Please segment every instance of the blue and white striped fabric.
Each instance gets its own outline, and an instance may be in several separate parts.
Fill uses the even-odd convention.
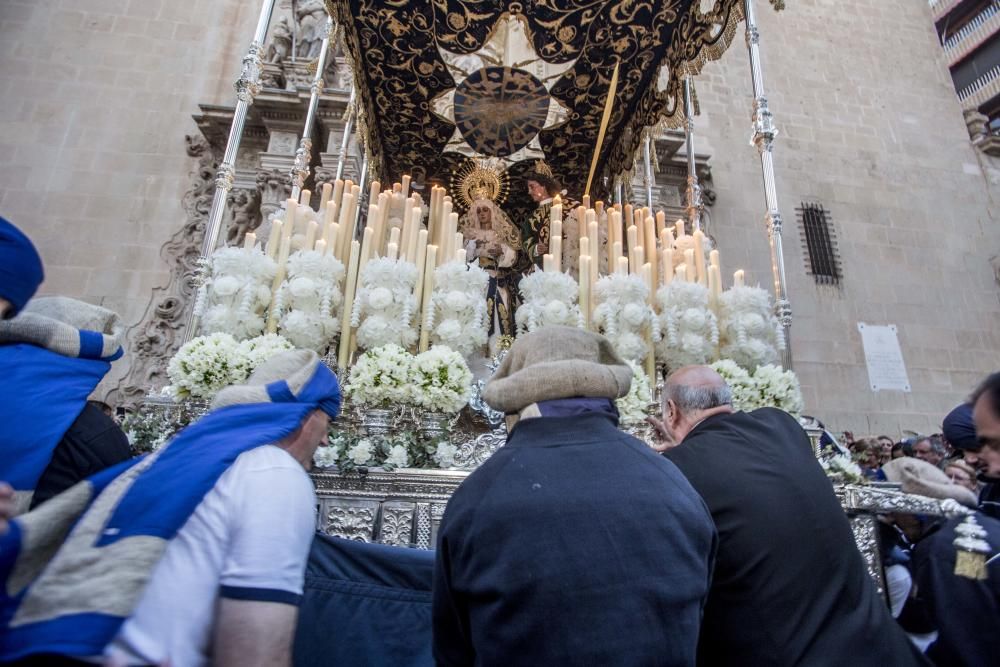
[[[293,433],[312,410],[321,409],[333,418],[339,413],[341,393],[335,375],[317,362],[310,378],[294,394],[282,380],[267,386],[273,402],[231,405],[214,410],[181,433],[156,453],[86,480],[38,508],[12,521],[10,531],[0,538],[0,663],[43,652],[86,658],[100,655],[131,613],[164,549],[215,483],[242,452],[277,441]]]

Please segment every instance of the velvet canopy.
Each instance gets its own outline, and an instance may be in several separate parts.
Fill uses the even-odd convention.
[[[613,176],[631,168],[645,128],[662,123],[675,128],[683,123],[682,75],[687,71],[697,73],[706,61],[719,57],[730,43],[743,16],[742,0],[528,0],[520,3],[501,0],[326,0],[328,10],[343,30],[345,51],[351,59],[359,98],[361,124],[375,174],[384,182],[399,180],[403,172],[444,181],[463,157],[445,149],[457,126],[433,110],[433,100],[457,86],[437,47],[456,54],[471,54],[484,47],[501,19],[509,14],[522,22],[538,57],[549,63],[573,63],[563,74],[549,84],[549,93],[569,111],[565,122],[542,130],[538,135],[546,160],[559,180],[572,191],[581,191],[588,175],[615,64],[620,63],[617,90],[595,174],[593,195],[603,195],[601,176]],[[770,0],[779,9],[781,0]]]

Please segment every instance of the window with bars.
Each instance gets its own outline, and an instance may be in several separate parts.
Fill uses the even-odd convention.
[[[814,278],[817,284],[839,285],[841,276],[840,264],[835,231],[828,212],[821,205],[813,203],[802,203],[797,212],[802,231],[803,246],[808,258],[807,270]]]

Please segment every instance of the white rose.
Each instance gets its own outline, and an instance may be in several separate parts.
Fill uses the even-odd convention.
[[[462,333],[462,328],[459,322],[454,319],[448,319],[443,321],[436,327],[435,331],[440,338],[444,340],[451,340],[457,338]]]
[[[372,453],[371,445],[368,440],[362,440],[355,445],[348,453],[349,458],[357,465],[363,465],[371,459]]]
[[[295,278],[289,282],[289,290],[293,297],[297,298],[301,298],[316,294],[317,290],[316,284],[312,279],[301,276]]]
[[[444,468],[454,465],[454,461],[457,450],[455,446],[446,441],[442,441],[437,446],[435,453],[432,457],[439,467]]]
[[[220,296],[227,297],[236,293],[240,287],[240,283],[235,277],[229,276],[224,276],[215,280],[213,285],[215,293]]]
[[[699,330],[703,328],[707,322],[707,319],[703,310],[698,308],[688,308],[683,315],[683,323],[689,328]]]
[[[408,453],[405,447],[401,445],[396,445],[391,448],[385,462],[396,467],[401,468],[407,467],[409,463]]]
[[[544,309],[544,313],[547,320],[551,323],[556,323],[565,321],[568,315],[568,309],[565,303],[556,300],[552,300],[547,303]]]
[[[624,308],[622,312],[622,316],[625,322],[634,327],[640,326],[645,318],[646,312],[645,308],[635,303],[628,303]]]
[[[765,324],[764,318],[759,313],[746,313],[740,318],[740,322],[748,334],[757,336],[764,330]]]
[[[469,306],[469,300],[467,296],[463,291],[453,290],[447,294],[446,299],[448,306],[456,310],[461,310]]]
[[[382,287],[374,288],[369,294],[368,299],[369,306],[375,310],[381,310],[392,304],[393,300],[392,292],[388,288]]]

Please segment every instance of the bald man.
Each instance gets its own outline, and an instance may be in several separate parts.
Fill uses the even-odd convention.
[[[779,409],[765,408],[748,413],[733,411],[731,391],[719,374],[704,365],[678,369],[666,382],[663,429],[676,446],[664,453],[681,470],[708,505],[719,535],[719,550],[701,630],[698,665],[850,665],[878,667],[927,664],[893,620],[870,580],[847,520],[822,469],[815,458],[807,436],[794,418]]]

